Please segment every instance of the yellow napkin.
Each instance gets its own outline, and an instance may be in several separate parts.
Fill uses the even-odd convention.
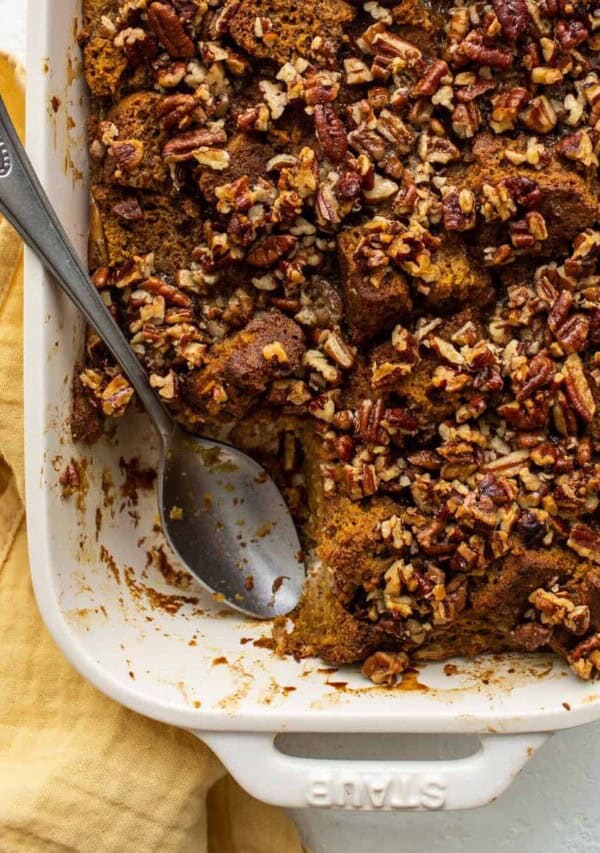
[[[105,698],[78,675],[60,654],[43,626],[35,603],[29,577],[23,502],[22,377],[22,251],[19,239],[0,217],[0,635],[3,641],[0,656],[0,849],[3,853],[49,851],[140,853],[193,851],[197,853],[299,853],[302,849],[295,829],[280,811],[254,801],[237,786],[206,747],[189,734],[143,718]],[[22,73],[9,58],[0,55],[0,91],[21,133],[24,125]]]

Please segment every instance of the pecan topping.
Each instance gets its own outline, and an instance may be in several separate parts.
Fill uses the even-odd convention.
[[[191,431],[213,433],[226,422],[233,441],[276,462],[278,484],[295,517],[312,539],[327,571],[319,590],[325,606],[305,615],[315,596],[305,596],[296,615],[277,624],[277,650],[298,654],[327,652],[331,660],[366,659],[363,672],[377,683],[391,684],[410,662],[462,651],[467,630],[491,653],[500,648],[555,649],[583,679],[600,675],[600,635],[596,631],[596,588],[600,588],[600,441],[596,419],[600,365],[600,222],[596,189],[600,161],[600,28],[591,0],[472,0],[441,11],[424,0],[327,0],[290,11],[290,0],[115,0],[82,37],[94,111],[90,125],[93,191],[92,283],[127,336],[156,393]],[[74,424],[80,434],[81,411],[93,423],[124,414],[134,392],[95,333],[88,330],[75,386]],[[76,487],[77,472],[64,472],[63,489]]]
[[[148,22],[151,29],[170,56],[174,58],[192,58],[195,54],[195,47],[193,41],[186,32],[181,19],[172,6],[162,2],[153,2],[148,9]]]

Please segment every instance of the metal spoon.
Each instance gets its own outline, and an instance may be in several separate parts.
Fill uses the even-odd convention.
[[[290,612],[298,602],[305,576],[297,533],[280,491],[259,464],[239,450],[214,440],[192,436],[178,427],[149,386],[146,373],[102,301],[62,227],[21,144],[0,97],[0,209],[96,331],[125,372],[156,429],[161,442],[157,492],[163,532],[189,571],[208,589],[233,608],[254,617],[269,618]]]

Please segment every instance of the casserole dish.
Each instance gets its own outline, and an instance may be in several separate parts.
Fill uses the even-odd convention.
[[[131,414],[92,449],[73,445],[68,424],[73,366],[81,354],[83,323],[28,254],[26,271],[25,340],[28,522],[33,583],[42,615],[61,649],[80,672],[108,696],[143,714],[193,731],[211,747],[244,788],[260,799],[280,805],[394,810],[474,807],[496,798],[551,731],[600,718],[600,694],[591,683],[577,681],[559,661],[542,656],[507,656],[429,665],[394,688],[367,686],[356,669],[332,671],[316,662],[277,658],[261,642],[270,627],[224,610],[179,571],[155,527],[156,510],[152,490],[137,489],[138,472],[153,465],[156,446],[150,425],[141,414]],[[76,41],[78,0],[66,0],[57,7],[48,0],[38,0],[30,19],[28,125],[29,149],[34,163],[72,239],[84,253],[87,230],[85,96]],[[274,737],[283,732],[478,734],[482,747],[473,755],[448,761],[373,761],[325,760],[286,755],[277,749]],[[81,488],[69,499],[61,498],[60,475],[72,460],[78,466]]]

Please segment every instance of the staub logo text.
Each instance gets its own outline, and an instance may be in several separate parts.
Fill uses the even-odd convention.
[[[440,809],[444,806],[446,791],[446,781],[438,774],[363,774],[359,775],[347,774],[335,775],[328,773],[313,775],[309,783],[307,798],[308,804],[315,807],[332,808],[390,810],[401,809]]]

